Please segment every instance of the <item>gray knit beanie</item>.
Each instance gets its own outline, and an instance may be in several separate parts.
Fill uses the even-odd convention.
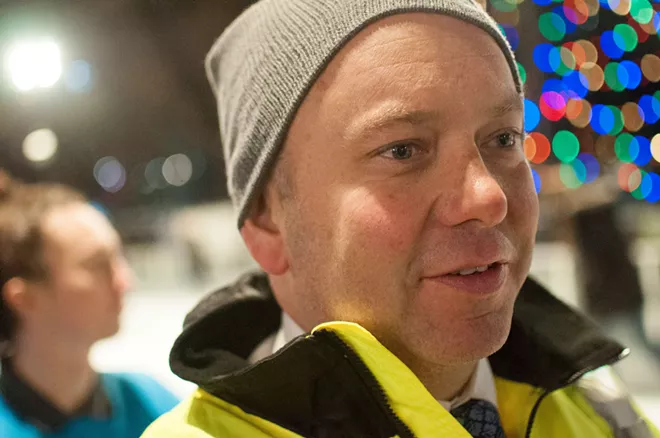
[[[240,229],[250,212],[251,205],[264,187],[275,163],[288,130],[300,105],[313,84],[337,52],[360,31],[373,22],[388,16],[409,12],[424,12],[448,15],[476,25],[491,35],[503,51],[511,70],[518,92],[522,94],[522,86],[511,48],[490,16],[473,0],[261,0],[242,13],[224,32],[211,49],[206,60],[206,71],[217,100],[221,138],[223,146],[229,193],[238,214],[238,225]]]

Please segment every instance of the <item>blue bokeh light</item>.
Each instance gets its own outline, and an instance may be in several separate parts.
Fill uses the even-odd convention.
[[[569,97],[574,98],[585,98],[588,93],[588,88],[584,84],[589,82],[585,76],[582,72],[576,70],[571,72],[562,79],[563,87],[568,90]],[[575,93],[575,96],[571,95]]]
[[[611,130],[613,129],[615,121],[615,117],[611,109],[601,104],[597,104],[592,107],[592,116],[591,125],[594,130],[599,134],[604,135],[608,135]]]
[[[632,61],[624,60],[619,65],[617,69],[617,75],[619,76],[620,80],[625,87],[631,90],[636,89],[640,85],[642,78],[642,73],[640,67]],[[627,77],[627,82],[624,82],[620,79],[623,75],[623,71],[627,72],[625,74]]]
[[[609,30],[602,33],[600,40],[600,44],[604,54],[613,59],[619,59],[623,56],[624,52],[616,43],[614,39],[614,32]]]
[[[634,136],[635,140],[634,143],[637,150],[636,153],[636,157],[632,153],[632,143],[631,146],[631,157],[634,157],[634,163],[639,166],[644,166],[648,164],[652,159],[651,146],[650,140],[648,138],[641,136]]]
[[[648,202],[652,203],[656,203],[660,201],[660,176],[654,172],[650,172],[645,175],[642,181],[642,185],[646,184],[651,186],[648,194],[645,198]]]
[[[657,122],[660,117],[660,108],[658,108],[659,104],[655,98],[651,95],[643,95],[640,99],[638,104],[644,114],[644,118],[645,122],[649,124],[653,124]]]
[[[526,132],[530,132],[534,130],[538,124],[540,120],[540,111],[537,105],[529,99],[524,99],[524,128]]]
[[[600,173],[600,165],[597,159],[593,155],[586,153],[581,153],[577,156],[577,160],[580,160],[584,166],[586,171],[585,176],[584,183],[590,183],[596,180]]]
[[[559,63],[556,64],[555,68],[551,65],[550,60],[550,53],[554,51],[558,52],[554,46],[547,43],[543,43],[536,46],[533,51],[533,58],[536,65],[542,72],[549,73],[554,73],[555,69],[559,67]]]
[[[516,50],[519,44],[519,37],[518,30],[513,26],[505,24],[500,24],[506,38],[511,46],[512,50]]]
[[[533,169],[531,169],[531,171],[533,178],[535,189],[537,194],[540,192],[542,185],[541,179],[539,174],[538,173],[538,172]]]

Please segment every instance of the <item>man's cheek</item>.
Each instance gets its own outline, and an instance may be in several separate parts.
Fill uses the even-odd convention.
[[[397,196],[380,196],[362,189],[356,189],[346,196],[343,201],[341,211],[343,212],[340,221],[343,227],[342,241],[360,247],[362,251],[373,252],[373,257],[379,258],[389,253],[397,254],[402,257],[409,252],[414,239],[416,226],[414,205],[403,197]]]

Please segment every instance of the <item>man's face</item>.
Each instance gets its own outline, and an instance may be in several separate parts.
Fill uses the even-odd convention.
[[[522,98],[518,95],[506,59],[493,39],[479,28],[450,17],[428,14],[405,14],[381,20],[356,36],[337,56],[315,84],[297,114],[285,144],[282,167],[293,193],[280,199],[270,188],[267,202],[276,202],[289,270],[273,284],[287,284],[275,291],[285,310],[306,330],[323,321],[342,320],[360,323],[402,359],[414,358],[437,364],[457,364],[488,356],[501,347],[509,332],[514,301],[529,269],[538,216],[538,205],[531,174],[522,149],[523,121]],[[474,267],[486,272],[470,273]]]
[[[91,206],[80,203],[58,208],[49,213],[42,226],[44,241],[44,261],[47,268],[47,279],[40,284],[35,294],[39,303],[32,317],[32,323],[73,340],[77,339],[84,343],[91,343],[116,333],[119,327],[119,320],[124,294],[130,284],[130,271],[122,255],[119,236],[106,218]]]

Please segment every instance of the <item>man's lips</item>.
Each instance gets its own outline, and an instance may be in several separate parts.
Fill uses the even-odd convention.
[[[488,295],[493,294],[500,290],[504,284],[508,276],[509,270],[509,263],[503,263],[495,262],[488,265],[488,268],[482,272],[476,271],[467,275],[455,274],[454,271],[431,277],[425,277],[424,280],[434,283],[439,283],[457,290],[461,290],[479,295]],[[470,268],[465,268],[464,271]]]
[[[476,269],[481,271],[485,271],[485,268],[495,267],[495,265],[505,265],[509,263],[508,259],[504,257],[493,257],[485,258],[475,257],[470,259],[461,261],[460,263],[456,263],[446,269],[444,269],[440,272],[423,276],[426,278],[433,278],[445,275],[456,275],[463,271],[470,271]]]

